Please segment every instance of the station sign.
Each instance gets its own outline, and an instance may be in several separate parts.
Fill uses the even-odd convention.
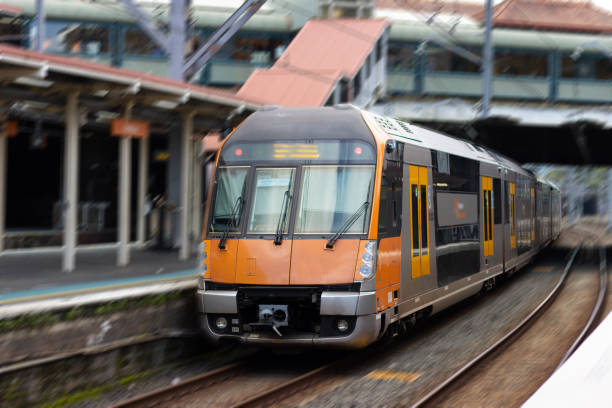
[[[144,138],[148,137],[149,131],[149,122],[131,120],[121,119],[115,119],[111,121],[111,136],[125,137]]]
[[[9,137],[14,137],[18,135],[18,122],[15,120],[8,120],[4,122],[0,128],[0,133],[5,132],[6,136]]]

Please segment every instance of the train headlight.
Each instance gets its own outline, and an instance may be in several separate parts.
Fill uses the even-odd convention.
[[[210,246],[210,241],[205,240],[200,243],[198,254],[199,252],[198,274],[205,278],[209,278],[209,270],[210,258],[209,254]]]
[[[337,327],[338,331],[342,332],[346,332],[349,328],[349,324],[347,320],[341,319],[340,318],[337,322]]]
[[[371,265],[364,264],[359,268],[359,272],[361,276],[365,279],[367,279],[371,277],[372,275],[373,269]]]
[[[220,330],[224,330],[226,328],[228,323],[226,318],[224,317],[218,317],[215,322],[216,327]]]
[[[364,246],[364,251],[361,256],[361,260],[362,264],[359,269],[359,273],[363,279],[368,279],[372,277],[374,273],[375,269],[374,265],[375,261],[376,251],[376,241],[368,241]]]

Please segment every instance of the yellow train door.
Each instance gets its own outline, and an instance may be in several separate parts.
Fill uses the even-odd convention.
[[[493,255],[493,229],[492,222],[493,224],[492,211],[492,178],[482,176],[482,188],[483,230],[483,252],[485,257]]]
[[[409,170],[410,194],[411,240],[411,261],[412,279],[430,274],[429,242],[429,213],[431,200],[428,196],[429,186],[427,168],[425,167],[410,165]]]

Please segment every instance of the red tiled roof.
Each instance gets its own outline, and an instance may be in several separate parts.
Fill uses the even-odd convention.
[[[389,24],[387,20],[361,19],[314,19],[307,22],[281,56],[271,68],[266,70],[256,70],[247,80],[238,93],[239,97],[262,99],[268,104],[287,106],[319,106],[324,104],[337,81],[344,76],[351,78],[356,74],[382,34]]]
[[[304,72],[278,67],[271,69],[260,69],[255,71],[247,80],[237,95],[254,95],[270,104],[285,106],[319,106],[324,104],[341,74],[339,70],[333,75],[326,75],[321,72]]]
[[[502,27],[580,32],[599,33],[612,33],[612,14],[594,5],[589,1],[545,0],[507,0],[493,8],[493,21],[495,27]],[[484,15],[484,11],[477,16],[482,19]]]
[[[0,43],[0,61],[4,55],[20,58],[30,62],[47,63],[59,69],[76,70],[80,70],[93,76],[102,75],[110,76],[122,80],[130,80],[146,82],[157,85],[165,86],[177,91],[188,92],[195,92],[226,99],[236,102],[242,102],[257,105],[262,105],[259,101],[249,98],[237,96],[236,94],[226,91],[209,87],[205,87],[171,79],[126,69],[113,67],[107,65],[91,62],[77,58],[44,53],[7,45]]]
[[[16,16],[21,14],[22,10],[21,8],[5,4],[0,3],[0,15]]]

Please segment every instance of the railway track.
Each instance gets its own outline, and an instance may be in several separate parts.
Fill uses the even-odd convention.
[[[509,351],[511,347],[523,337],[540,318],[545,315],[563,288],[577,256],[580,250],[579,246],[573,250],[559,280],[548,295],[533,311],[511,330],[496,342],[445,379],[430,391],[410,406],[416,408],[434,406],[438,407],[451,406],[472,406],[476,403],[483,403],[482,398],[486,396],[487,382],[494,378],[498,383],[512,381],[512,371],[507,362],[517,357],[508,357],[513,353],[526,353],[530,346],[518,347],[519,351]],[[557,367],[561,366],[578,347],[586,337],[593,327],[601,311],[607,288],[607,269],[606,254],[604,249],[599,249],[599,287],[589,316],[580,333],[564,355]],[[495,366],[495,361],[500,361],[499,365],[504,365],[501,361],[506,361],[505,371],[503,379],[499,377],[500,369]],[[534,381],[543,382],[547,377],[538,372],[534,377]],[[511,406],[514,404],[506,399],[500,406]],[[491,405],[497,405],[499,401],[493,399],[488,401]],[[480,401],[469,399],[479,395]],[[532,360],[537,360],[537,356],[533,356]],[[399,406],[405,405],[400,402]]]
[[[266,356],[262,353],[253,358],[233,363],[181,382],[127,400],[113,406],[114,408],[191,407],[221,406],[226,407],[246,407],[267,406],[269,402],[281,400],[292,394],[326,378],[353,358],[352,354],[336,360],[327,356],[321,357],[309,352],[299,356],[276,361],[279,357],[272,354]]]

